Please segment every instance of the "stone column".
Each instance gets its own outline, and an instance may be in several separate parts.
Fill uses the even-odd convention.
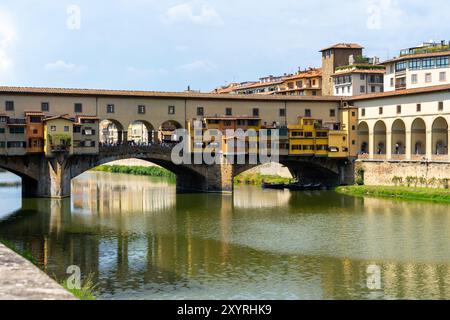
[[[375,137],[373,128],[370,128],[369,126],[369,156],[372,160],[375,153],[374,139]]]
[[[392,133],[391,131],[387,131],[386,134],[386,158],[387,160],[391,160],[392,156]]]
[[[433,144],[432,135],[432,131],[427,130],[426,133],[426,156],[428,160],[430,160],[432,159],[433,151]]]
[[[405,156],[406,160],[411,160],[412,150],[412,136],[411,131],[408,131],[407,129],[405,140],[406,138],[405,145]]]
[[[128,131],[122,131],[122,143],[126,145],[128,142]]]

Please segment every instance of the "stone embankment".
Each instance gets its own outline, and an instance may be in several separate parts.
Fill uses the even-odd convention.
[[[74,296],[69,293],[56,282],[35,266],[30,262],[11,250],[0,244],[0,300],[77,300]]]

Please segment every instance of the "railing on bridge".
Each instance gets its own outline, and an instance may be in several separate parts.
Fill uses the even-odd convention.
[[[119,153],[123,154],[125,153],[129,154],[138,153],[161,152],[171,152],[175,145],[176,144],[168,144],[165,143],[161,144],[136,145],[121,144],[119,145],[109,145],[101,144],[99,147],[99,153]]]

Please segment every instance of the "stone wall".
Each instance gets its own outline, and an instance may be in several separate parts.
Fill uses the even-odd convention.
[[[394,185],[402,186],[440,188],[449,188],[450,174],[450,162],[410,162],[404,161],[400,162],[370,161],[357,161],[356,168],[356,176],[362,168],[364,171],[364,185],[396,186]]]

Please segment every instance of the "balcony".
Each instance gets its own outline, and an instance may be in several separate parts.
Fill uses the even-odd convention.
[[[449,155],[432,155],[431,158],[432,161],[445,162],[446,162],[450,161],[450,159]]]
[[[7,122],[8,125],[26,125],[26,120],[24,119],[17,119],[9,118]]]

